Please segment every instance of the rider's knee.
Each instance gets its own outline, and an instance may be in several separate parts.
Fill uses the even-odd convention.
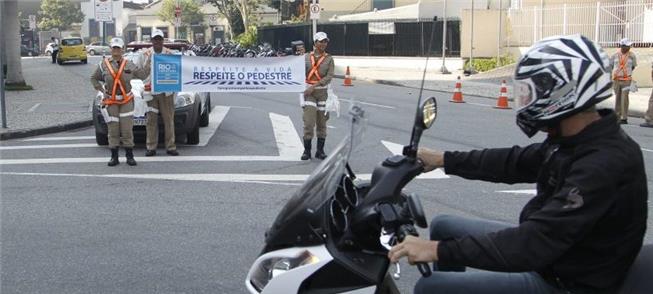
[[[455,222],[456,217],[449,215],[438,215],[431,220],[430,227],[430,240],[441,240],[450,237],[453,226],[455,226],[456,220]]]

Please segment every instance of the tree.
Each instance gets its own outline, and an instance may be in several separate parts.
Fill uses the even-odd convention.
[[[82,22],[84,19],[84,15],[81,11],[80,5],[78,3],[74,3],[69,0],[43,0],[40,9],[39,14],[40,20],[38,26],[41,30],[48,30],[56,28],[62,31],[70,29],[72,24]]]
[[[9,86],[25,86],[25,81],[22,72],[22,66],[20,52],[20,35],[18,15],[18,9],[17,0],[5,0],[2,12],[2,25],[4,32],[4,48],[7,66],[7,77],[6,84]]]
[[[182,11],[181,16],[182,14],[181,21],[182,25],[190,25],[200,23],[202,23],[204,19],[204,15],[201,11],[201,7],[193,0],[180,0],[180,6]],[[174,25],[175,21],[175,16],[176,0],[164,0],[162,4],[162,8],[157,13],[160,19],[164,21],[169,22]]]
[[[250,28],[257,21],[256,16],[254,13],[261,2],[260,0],[209,0],[206,2],[212,3],[218,10],[221,15],[226,18],[229,24],[229,28],[232,36],[235,36],[245,32],[245,28]]]

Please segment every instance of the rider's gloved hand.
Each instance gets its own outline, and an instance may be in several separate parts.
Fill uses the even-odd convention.
[[[430,149],[426,148],[419,148],[417,154],[418,159],[423,163],[424,167],[424,172],[428,172],[433,170],[437,168],[440,168],[444,166],[444,152]]]

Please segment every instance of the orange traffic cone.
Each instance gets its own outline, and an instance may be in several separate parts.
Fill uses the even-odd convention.
[[[456,82],[454,91],[452,99],[450,102],[457,103],[465,103],[463,100],[463,96],[461,90],[461,83],[460,76],[457,77],[457,82]]]
[[[508,105],[508,101],[506,84],[505,80],[503,80],[501,86],[500,93],[499,97],[497,101],[497,105],[493,108],[502,109],[510,109],[512,108]]]
[[[352,81],[350,75],[350,70],[349,66],[347,66],[343,86],[353,86]]]

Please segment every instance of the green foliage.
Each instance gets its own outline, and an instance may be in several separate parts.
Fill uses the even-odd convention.
[[[499,58],[500,64],[497,64],[497,57],[491,58],[475,58],[473,61],[474,69],[479,72],[483,72],[491,70],[496,68],[500,66],[504,66],[515,62],[514,58],[510,55],[504,55]],[[469,60],[467,60],[464,67],[465,69],[469,68],[470,64]]]
[[[257,30],[256,26],[250,26],[250,28],[245,32],[241,34],[234,38],[234,41],[238,43],[242,46],[245,47],[249,47],[257,44]]]
[[[66,30],[70,29],[73,23],[79,23],[83,21],[84,15],[81,11],[80,5],[69,0],[43,0],[40,8],[38,26],[40,30],[49,30],[55,28],[62,30]]]
[[[182,26],[201,23],[203,22],[204,16],[199,5],[193,0],[179,0],[182,12],[181,13],[181,20]],[[175,14],[176,0],[163,0],[162,7],[157,13],[157,14],[161,20],[174,24],[175,18]]]

